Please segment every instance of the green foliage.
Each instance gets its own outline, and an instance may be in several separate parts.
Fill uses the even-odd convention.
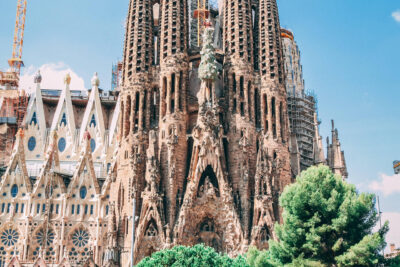
[[[339,177],[333,174],[329,168],[323,165],[316,167],[312,167],[302,173],[297,179],[296,183],[286,187],[280,198],[280,203],[283,208],[283,225],[275,225],[275,230],[279,241],[271,241],[268,253],[269,260],[277,265],[302,266],[371,266],[383,261],[378,252],[385,246],[384,237],[388,229],[387,224],[377,233],[373,234],[372,230],[378,219],[377,213],[374,207],[374,198],[372,194],[357,193],[355,187],[345,182]]]
[[[256,250],[258,249],[254,247],[250,247],[246,255],[247,262],[250,266],[259,267],[271,267],[277,265],[273,263],[269,255],[268,251],[262,251]]]
[[[397,257],[389,259],[386,259],[385,261],[385,265],[383,266],[396,267],[400,267],[400,256],[397,256]]]
[[[168,250],[164,250],[154,253],[151,257],[147,257],[140,262],[137,267],[185,267],[206,267],[210,266],[233,267],[246,267],[248,266],[245,259],[240,256],[235,259],[231,259],[226,255],[222,255],[218,253],[212,248],[201,245],[196,245],[192,247],[177,246],[173,248]]]

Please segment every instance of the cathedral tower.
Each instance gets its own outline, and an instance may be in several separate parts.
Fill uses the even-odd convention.
[[[155,113],[151,112],[154,104],[154,91],[152,87],[153,61],[154,56],[153,25],[153,2],[149,0],[130,0],[126,29],[123,64],[123,80],[120,95],[121,107],[119,125],[119,141],[118,160],[116,178],[112,185],[111,201],[114,205],[114,211],[118,220],[117,225],[118,233],[117,237],[119,247],[132,247],[134,223],[134,218],[140,214],[142,205],[142,194],[145,184],[145,174],[146,152],[148,140],[148,132],[152,123],[156,118]],[[120,261],[123,266],[128,266],[131,261],[131,253],[127,252],[120,254]],[[132,213],[135,208],[135,214]]]
[[[257,138],[255,118],[257,111],[254,109],[257,96],[256,81],[256,74],[254,70],[254,56],[253,33],[254,27],[252,18],[253,14],[250,0],[235,0],[231,1],[225,0],[223,3],[223,22],[224,63],[224,79],[226,102],[225,104],[228,108],[225,125],[227,130],[224,149],[227,150],[227,164],[229,171],[229,178],[232,182],[232,186],[235,202],[243,228],[244,236],[247,241],[250,236],[251,217],[252,205],[252,199],[254,195],[254,179],[256,159],[256,142]]]
[[[287,113],[287,107],[285,86],[285,79],[283,69],[283,57],[278,10],[276,0],[260,0],[258,12],[259,22],[259,52],[260,97],[261,107],[261,124],[262,128],[257,161],[257,172],[255,178],[255,189],[254,212],[252,234],[252,244],[264,248],[268,246],[267,241],[269,238],[273,238],[273,226],[275,221],[280,221],[279,196],[285,186],[291,182],[292,178],[290,166],[289,139],[289,131]]]
[[[189,66],[188,49],[188,12],[187,1],[183,0],[161,0],[160,47],[160,113],[159,134],[161,178],[161,191],[164,195],[164,205],[168,207],[165,211],[165,217],[168,228],[166,235],[170,237],[183,196],[187,150],[187,102],[186,93],[188,90],[188,70]]]

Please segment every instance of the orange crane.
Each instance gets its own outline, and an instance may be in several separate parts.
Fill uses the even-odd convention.
[[[22,53],[24,34],[25,24],[27,5],[27,0],[17,0],[17,10],[15,28],[14,34],[13,47],[12,58],[7,61],[10,67],[10,71],[4,72],[0,72],[0,85],[8,85],[15,88],[18,88],[19,82],[20,71],[24,64],[22,60]]]
[[[208,8],[208,1],[206,0],[198,0],[197,4],[197,8],[194,12],[194,18],[197,19],[197,44],[200,48],[202,44],[202,35],[204,31],[204,28],[208,26],[208,22],[207,21],[209,17],[210,12]]]

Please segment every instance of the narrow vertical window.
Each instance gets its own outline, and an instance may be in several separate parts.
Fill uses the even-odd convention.
[[[77,212],[75,213],[79,215],[80,213],[80,205],[78,203],[77,208]]]
[[[42,207],[42,212],[44,213],[46,209],[46,204],[43,204]]]
[[[39,214],[40,212],[40,204],[37,204],[37,212],[35,213]]]
[[[74,214],[75,212],[75,206],[73,203],[71,206],[71,214]]]
[[[1,208],[1,212],[4,213],[5,209],[5,203],[2,203]]]
[[[24,202],[23,204],[22,202],[21,207],[20,213],[24,213]]]
[[[55,204],[51,204],[50,207],[50,213],[53,213],[54,205]]]
[[[16,203],[15,206],[15,213],[18,213],[19,205],[19,203]]]
[[[86,203],[84,213],[85,214],[89,213],[88,212],[88,205]]]
[[[94,208],[92,204],[90,207],[90,215],[93,215],[93,212]]]
[[[59,204],[56,204],[56,214],[60,213],[59,212]]]
[[[7,213],[11,212],[10,211],[11,203],[8,203],[7,206]]]
[[[108,215],[109,211],[109,206],[107,204],[105,208],[106,212],[106,215]]]

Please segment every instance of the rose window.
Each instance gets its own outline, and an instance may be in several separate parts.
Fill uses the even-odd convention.
[[[14,246],[18,241],[19,236],[18,232],[13,229],[8,229],[3,231],[0,238],[1,238],[1,242],[6,246]]]
[[[74,232],[72,236],[72,241],[75,246],[80,247],[85,247],[88,243],[89,239],[89,235],[86,230],[80,229]]]
[[[36,239],[38,244],[41,246],[45,245],[44,244],[44,240],[46,240],[46,245],[49,246],[52,244],[55,238],[55,234],[52,230],[48,230],[47,232],[47,236],[45,236],[45,232],[42,228],[36,235]]]

